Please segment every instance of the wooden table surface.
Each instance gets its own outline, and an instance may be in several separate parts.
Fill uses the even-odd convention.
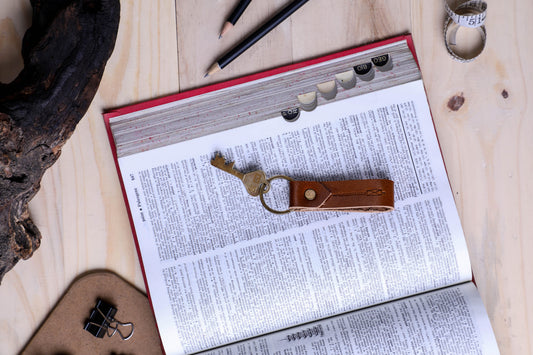
[[[476,280],[503,354],[529,354],[533,348],[533,264],[533,158],[533,66],[530,57],[533,53],[533,3],[529,0],[493,0],[488,2],[487,43],[483,54],[472,63],[459,63],[449,57],[443,44],[442,31],[445,14],[443,1],[389,0],[312,0],[222,72],[208,79],[202,78],[205,71],[216,58],[290,0],[264,0],[252,2],[234,30],[218,41],[218,33],[225,18],[238,0],[121,0],[121,21],[116,45],[93,103],[66,145],[58,162],[45,173],[40,191],[30,204],[31,215],[42,234],[42,245],[29,260],[19,262],[0,284],[0,354],[15,354],[21,349],[74,278],[87,270],[110,269],[144,290],[144,285],[120,188],[101,114],[103,110],[189,89],[329,53],[405,33],[412,33],[447,170],[465,232]],[[31,9],[28,0],[1,0],[0,5],[0,82],[10,82],[23,67],[20,52],[22,36],[31,22]],[[455,112],[448,107],[448,100],[455,95],[464,97],[464,104]]]

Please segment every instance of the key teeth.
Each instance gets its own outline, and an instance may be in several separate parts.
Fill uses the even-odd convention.
[[[235,169],[233,167],[235,164],[235,162],[226,160],[222,154],[218,153],[217,153],[213,159],[211,159],[211,165],[221,168],[231,169]]]
[[[214,158],[211,159],[211,165],[212,165],[228,172],[230,172],[230,170],[236,170],[234,167],[235,162],[231,161],[227,161],[220,153],[217,153]]]
[[[214,158],[211,159],[211,164],[215,166],[219,165],[223,165],[226,164],[226,161],[223,156],[219,153],[217,153]]]

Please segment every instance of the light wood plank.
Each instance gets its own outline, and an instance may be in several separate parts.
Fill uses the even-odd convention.
[[[232,11],[237,2],[228,0],[224,1],[200,0],[196,1],[184,0],[176,0],[177,13],[179,61],[180,65],[180,85],[182,90],[203,86],[290,63],[292,62],[291,38],[291,25],[289,20],[285,21],[230,64],[222,71],[210,77],[204,79],[204,75],[211,64],[237,44],[262,23],[266,21],[291,0],[252,1],[231,32],[227,33],[222,39],[218,39],[219,33],[226,18]]]
[[[293,61],[298,61],[336,52],[409,32],[410,26],[410,7],[408,1],[397,1],[379,0],[375,1],[361,0],[338,2],[340,1],[312,0],[291,18],[293,44]]]
[[[15,354],[21,349],[74,278],[87,270],[106,268],[116,272],[143,290],[144,285],[127,215],[101,114],[105,109],[176,92],[179,88],[177,57],[177,45],[174,0],[156,2],[121,0],[121,20],[114,52],[108,63],[98,92],[88,111],[63,149],[60,159],[44,176],[41,190],[30,204],[30,212],[42,235],[42,245],[29,260],[19,262],[13,270],[7,274],[0,287],[0,304],[4,305],[0,319],[0,354]],[[20,53],[20,41],[26,28],[31,22],[31,9],[26,1],[10,0],[0,3],[0,26],[2,37],[8,35],[9,45],[3,45],[0,60],[1,64],[18,59],[18,64],[6,68],[2,65],[1,78],[10,81],[22,67]]]
[[[530,340],[533,336],[533,312],[530,306],[533,295],[533,284],[531,279],[533,243],[529,234],[533,229],[533,209],[529,201],[533,195],[533,188],[530,177],[533,173],[533,165],[529,154],[533,149],[532,107],[529,103],[532,90],[533,73],[529,61],[533,45],[528,37],[533,31],[530,18],[533,13],[533,5],[530,1],[489,1],[487,23],[488,40],[485,50],[476,61],[465,64],[454,61],[447,55],[442,38],[443,5],[412,0],[413,22],[413,33],[431,108],[452,187],[465,232],[477,284],[490,317],[502,354],[531,354],[533,350]],[[450,110],[446,104],[453,95],[463,95],[465,104],[457,111]],[[508,95],[505,99],[504,89]]]

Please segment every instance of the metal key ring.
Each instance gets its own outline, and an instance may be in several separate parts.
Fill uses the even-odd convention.
[[[259,194],[260,200],[264,208],[268,210],[270,212],[276,214],[285,214],[291,212],[290,208],[282,211],[276,210],[267,205],[264,199],[263,195],[269,191],[271,186],[271,181],[275,180],[276,179],[284,179],[288,181],[293,181],[295,180],[291,178],[283,175],[277,175],[267,179],[267,183],[262,184],[262,185],[259,190],[260,190]]]

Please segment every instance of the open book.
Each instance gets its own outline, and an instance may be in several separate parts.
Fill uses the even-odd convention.
[[[408,45],[411,37],[404,37],[349,52],[200,93],[111,113],[106,116],[150,298],[164,350],[168,354],[184,354],[205,351],[209,354],[314,354],[420,353],[493,354],[499,352],[487,315],[474,285],[466,245],[444,166],[420,74]],[[283,174],[299,180],[390,179],[395,182],[395,211],[385,213],[295,212],[280,216],[264,210],[258,198],[250,197],[239,179],[209,165],[216,151],[235,162],[242,172],[260,168],[269,176]],[[278,111],[298,105],[297,96],[311,89],[305,78],[317,77],[313,85],[324,82],[334,73],[343,72],[386,52],[393,59],[393,70],[374,72],[374,79],[366,82],[356,77],[354,87],[338,85],[335,97],[317,96],[316,109],[302,113],[295,122],[285,122]],[[288,189],[280,182],[266,196],[271,204],[287,204]]]

